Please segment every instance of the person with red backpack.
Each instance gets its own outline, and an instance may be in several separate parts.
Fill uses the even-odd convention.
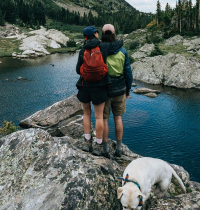
[[[77,97],[81,103],[82,101],[84,115],[83,117],[84,139],[85,141],[81,149],[88,152],[92,152],[95,155],[101,155],[102,147],[102,142],[104,126],[103,119],[103,112],[105,103],[108,99],[107,92],[107,86],[111,84],[111,81],[107,73],[108,69],[106,65],[106,59],[109,52],[110,43],[101,43],[99,39],[99,33],[97,29],[93,26],[88,26],[83,30],[83,34],[85,38],[84,46],[79,53],[79,56],[76,68],[76,72],[80,75],[80,77],[76,85],[78,89]],[[93,103],[95,111],[95,117],[96,141],[94,147],[92,147],[91,124],[91,102]],[[113,46],[112,49],[116,47]]]

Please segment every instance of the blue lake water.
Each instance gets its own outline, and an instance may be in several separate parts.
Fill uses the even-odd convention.
[[[199,124],[200,120],[200,90],[195,90],[179,89],[157,85],[146,84],[138,81],[134,82],[140,87],[144,87],[156,89],[161,91],[158,97],[154,99],[141,95],[131,93],[132,98],[127,100],[127,112],[123,115],[124,127],[124,131],[123,142],[134,152],[144,156],[160,158],[174,164],[183,166],[191,175],[191,180],[200,182],[200,128]],[[36,59],[22,60],[7,58],[0,58],[1,63],[0,66],[0,124],[2,124],[4,119],[11,121],[17,124],[23,119],[29,116],[37,111],[45,108],[78,92],[75,86],[78,77],[75,70],[78,54],[56,54]],[[110,131],[109,137],[115,140],[114,123],[111,115],[109,122]],[[28,79],[29,80],[17,80],[18,76]],[[94,114],[92,120],[94,124]]]

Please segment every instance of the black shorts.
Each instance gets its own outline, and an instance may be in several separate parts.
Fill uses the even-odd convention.
[[[95,105],[98,105],[107,101],[109,98],[108,99],[106,88],[102,87],[103,88],[99,88],[99,90],[92,90],[80,88],[78,92],[77,97],[78,98],[80,102],[84,103],[88,103],[91,102]]]

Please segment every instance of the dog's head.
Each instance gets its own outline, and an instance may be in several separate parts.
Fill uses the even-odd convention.
[[[133,210],[137,208],[138,208],[141,198],[146,198],[146,197],[137,187],[131,186],[127,184],[122,187],[119,187],[117,191],[117,198],[120,199],[121,197],[121,200],[120,200],[123,207],[123,210]]]

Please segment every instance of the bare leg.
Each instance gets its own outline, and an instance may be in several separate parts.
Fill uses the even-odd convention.
[[[82,103],[83,107],[84,116],[83,117],[83,123],[84,133],[86,134],[90,134],[91,132],[91,107],[90,103]]]
[[[123,134],[123,129],[122,116],[114,116],[115,126],[116,141],[117,140],[122,140]]]
[[[103,138],[103,142],[108,142],[109,129],[108,124],[108,119],[104,119],[103,121],[104,123],[104,127]]]
[[[95,105],[94,104],[95,112],[95,117],[96,123],[95,127],[96,131],[96,136],[98,139],[102,139],[103,137],[104,124],[103,119],[103,112],[105,103],[101,103],[103,104]]]

